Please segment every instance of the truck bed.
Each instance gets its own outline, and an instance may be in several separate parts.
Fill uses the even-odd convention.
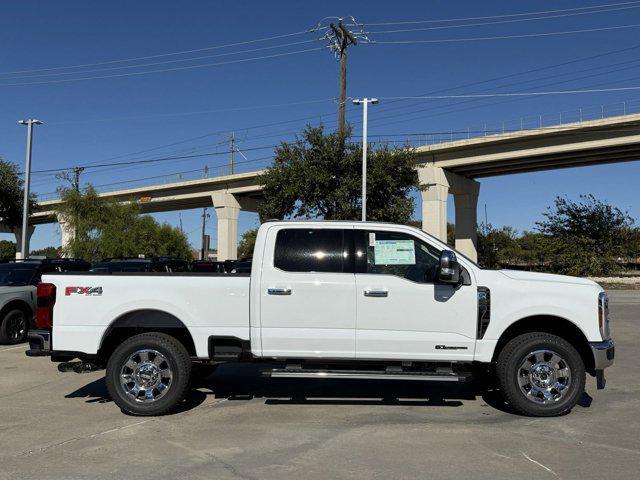
[[[89,354],[97,353],[101,340],[109,328],[127,321],[128,317],[145,312],[146,317],[153,317],[153,312],[166,312],[161,315],[166,321],[167,315],[175,317],[189,330],[194,341],[197,357],[208,358],[208,337],[215,334],[249,340],[249,298],[250,274],[228,274],[201,272],[170,273],[164,272],[81,272],[70,274],[46,274],[41,281],[52,283],[56,286],[57,294],[54,309],[54,326],[52,332],[52,349],[81,352]]]

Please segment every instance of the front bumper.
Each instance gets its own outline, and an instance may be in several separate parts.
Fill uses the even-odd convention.
[[[615,357],[615,345],[613,339],[609,339],[601,342],[591,342],[589,343],[594,359],[594,368],[596,375],[597,388],[601,389],[605,388],[606,382],[604,375],[604,369],[612,365]]]

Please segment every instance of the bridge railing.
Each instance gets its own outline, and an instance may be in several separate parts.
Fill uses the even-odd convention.
[[[384,143],[398,146],[407,145],[415,146],[439,144],[468,139],[520,131],[533,130],[549,127],[554,127],[574,123],[578,123],[632,114],[640,112],[640,98],[615,103],[595,105],[560,111],[519,117],[510,120],[485,122],[480,123],[460,129],[451,129],[432,133],[403,135],[368,135],[373,143]]]

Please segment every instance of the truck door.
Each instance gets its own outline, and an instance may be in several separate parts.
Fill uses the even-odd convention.
[[[260,319],[262,355],[268,357],[306,357],[355,358],[355,335],[356,309],[353,249],[353,228],[335,227],[311,228],[307,226],[275,227],[268,232],[260,278]]]
[[[477,307],[477,294],[475,285],[455,287],[436,283],[436,274],[440,252],[438,248],[413,234],[388,230],[355,230],[356,276],[357,319],[356,336],[356,358],[363,359],[371,358],[431,360],[472,360],[475,346]]]

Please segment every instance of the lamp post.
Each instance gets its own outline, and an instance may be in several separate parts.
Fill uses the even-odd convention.
[[[366,188],[367,166],[367,131],[368,109],[368,104],[370,103],[374,105],[378,103],[378,99],[374,98],[368,98],[364,97],[363,99],[353,99],[353,105],[363,105],[363,141],[362,148],[363,152],[362,167],[362,222],[366,221]]]
[[[28,225],[29,209],[30,185],[31,161],[32,142],[33,134],[33,125],[39,125],[43,123],[36,119],[28,119],[26,120],[21,120],[17,123],[24,125],[27,125],[27,138],[26,161],[23,206],[23,211],[21,239],[21,258],[24,259],[28,258],[29,254],[27,246]]]

